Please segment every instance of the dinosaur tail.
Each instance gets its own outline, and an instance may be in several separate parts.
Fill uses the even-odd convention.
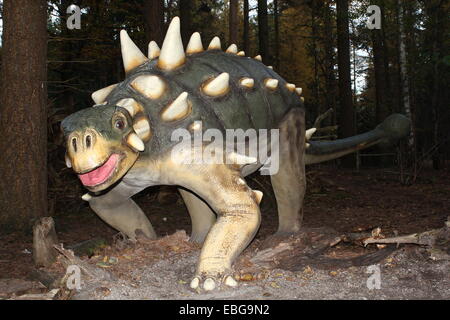
[[[305,152],[305,164],[311,164],[323,162],[335,159],[356,151],[367,148],[376,144],[391,145],[401,138],[405,137],[410,132],[410,120],[406,117],[400,114],[392,114],[374,129],[368,132],[347,138],[330,141],[308,141],[309,145]]]

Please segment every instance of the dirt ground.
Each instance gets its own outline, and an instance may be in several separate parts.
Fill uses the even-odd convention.
[[[249,179],[249,185],[264,192],[262,207],[262,224],[255,240],[242,256],[236,265],[236,278],[240,279],[238,289],[221,288],[211,293],[195,292],[188,287],[194,272],[201,246],[188,242],[190,219],[182,202],[176,195],[168,205],[156,202],[154,191],[148,190],[136,196],[136,201],[145,211],[159,235],[167,237],[154,241],[146,241],[136,244],[129,244],[118,239],[116,232],[100,221],[86,205],[80,201],[64,200],[56,204],[54,217],[59,240],[67,248],[87,240],[98,239],[95,250],[80,253],[86,262],[108,272],[111,277],[95,282],[83,278],[82,290],[72,295],[72,299],[352,299],[450,299],[450,263],[448,256],[436,255],[430,249],[413,245],[388,246],[389,254],[373,266],[361,265],[342,266],[338,264],[310,262],[306,259],[292,260],[289,268],[281,268],[276,263],[267,268],[246,263],[273,240],[268,237],[276,231],[277,223],[276,211],[269,183],[260,179]],[[414,185],[406,186],[400,184],[398,176],[393,169],[366,169],[359,172],[337,169],[331,166],[308,167],[308,191],[305,199],[304,224],[305,229],[328,227],[335,236],[349,233],[370,231],[377,227],[388,237],[442,228],[450,213],[450,170],[423,170]],[[0,299],[10,298],[12,293],[2,292],[2,284],[12,279],[35,280],[32,253],[31,235],[0,235]],[[366,248],[355,244],[342,242],[323,252],[323,256],[343,259],[378,252],[376,245],[370,245]],[[367,288],[374,284],[376,288]]]

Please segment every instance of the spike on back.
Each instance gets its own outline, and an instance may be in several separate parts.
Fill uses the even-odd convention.
[[[161,116],[162,120],[170,122],[171,121],[181,120],[191,113],[191,106],[188,100],[188,92],[183,92],[169,105],[162,111]]]
[[[190,39],[186,49],[186,54],[190,55],[196,53],[198,53],[204,51],[204,50],[200,34],[198,32],[194,32],[196,33],[193,33]]]
[[[127,73],[132,70],[139,66],[148,61],[148,59],[140,50],[134,43],[128,35],[128,34],[125,30],[121,30],[120,34],[121,48],[122,55],[125,72]]]
[[[221,50],[221,43],[220,38],[216,36],[216,37],[213,38],[210,43],[208,47],[208,50],[211,50],[216,49]]]
[[[161,97],[165,90],[166,86],[163,80],[159,77],[155,75],[143,75],[138,77],[131,82],[131,86],[137,91],[147,97],[151,99],[157,99]]]
[[[229,74],[227,73],[221,73],[220,75],[213,79],[209,81],[204,85],[202,89],[205,94],[209,96],[219,96],[223,95],[227,93],[229,89]]]
[[[152,60],[158,57],[159,57],[160,53],[160,49],[156,42],[155,41],[151,41],[148,46],[148,58]]]
[[[91,94],[91,97],[96,104],[101,104],[105,102],[107,96],[112,92],[114,88],[116,88],[118,84],[114,84],[107,87],[100,89],[96,91]]]
[[[171,22],[167,31],[161,50],[158,62],[158,67],[165,70],[172,70],[177,68],[184,64],[185,60],[185,55],[181,36],[180,29],[180,20],[178,17],[174,17]]]
[[[238,50],[237,46],[235,45],[237,44],[232,44],[227,48],[226,52],[229,53],[233,54],[237,54]]]

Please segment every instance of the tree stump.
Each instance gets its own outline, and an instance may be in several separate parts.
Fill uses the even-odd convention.
[[[43,217],[37,221],[33,227],[33,256],[34,262],[37,267],[48,267],[56,261],[57,253],[54,247],[58,242],[54,224],[53,218],[49,217]]]

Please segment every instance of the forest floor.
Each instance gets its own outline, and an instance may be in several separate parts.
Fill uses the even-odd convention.
[[[341,241],[321,253],[322,257],[347,259],[389,250],[375,263],[375,267],[362,264],[333,264],[331,260],[300,259],[291,253],[289,264],[277,263],[263,267],[251,260],[266,247],[275,247],[277,243],[299,244],[300,235],[283,240],[271,238],[277,227],[277,215],[270,187],[265,181],[250,179],[249,185],[264,192],[261,228],[252,244],[244,251],[235,266],[236,276],[240,280],[238,289],[223,288],[209,293],[192,291],[188,285],[194,273],[201,246],[188,241],[190,220],[183,203],[177,195],[169,204],[156,203],[155,192],[146,191],[136,196],[135,200],[145,211],[158,234],[164,237],[153,241],[143,240],[134,245],[118,239],[116,232],[99,220],[85,203],[76,208],[68,200],[66,207],[58,206],[54,217],[59,240],[67,248],[87,240],[98,239],[95,251],[80,253],[86,262],[108,272],[112,278],[83,285],[83,289],[70,297],[74,299],[359,299],[450,299],[450,256],[434,256],[430,250],[416,245],[393,245],[381,250],[374,245],[364,246]],[[393,169],[365,169],[358,172],[322,166],[308,168],[308,186],[305,202],[303,225],[310,235],[319,230],[329,238],[357,232],[369,232],[378,226],[384,236],[389,237],[442,228],[450,213],[450,170],[423,170],[416,182],[409,186],[401,185]],[[12,281],[36,280],[32,259],[32,238],[28,235],[11,234],[0,236],[0,299],[12,297],[12,292],[7,290]],[[373,275],[380,275],[379,289],[368,289],[374,281]],[[314,248],[314,239],[309,245]],[[62,267],[56,264],[55,270]]]

